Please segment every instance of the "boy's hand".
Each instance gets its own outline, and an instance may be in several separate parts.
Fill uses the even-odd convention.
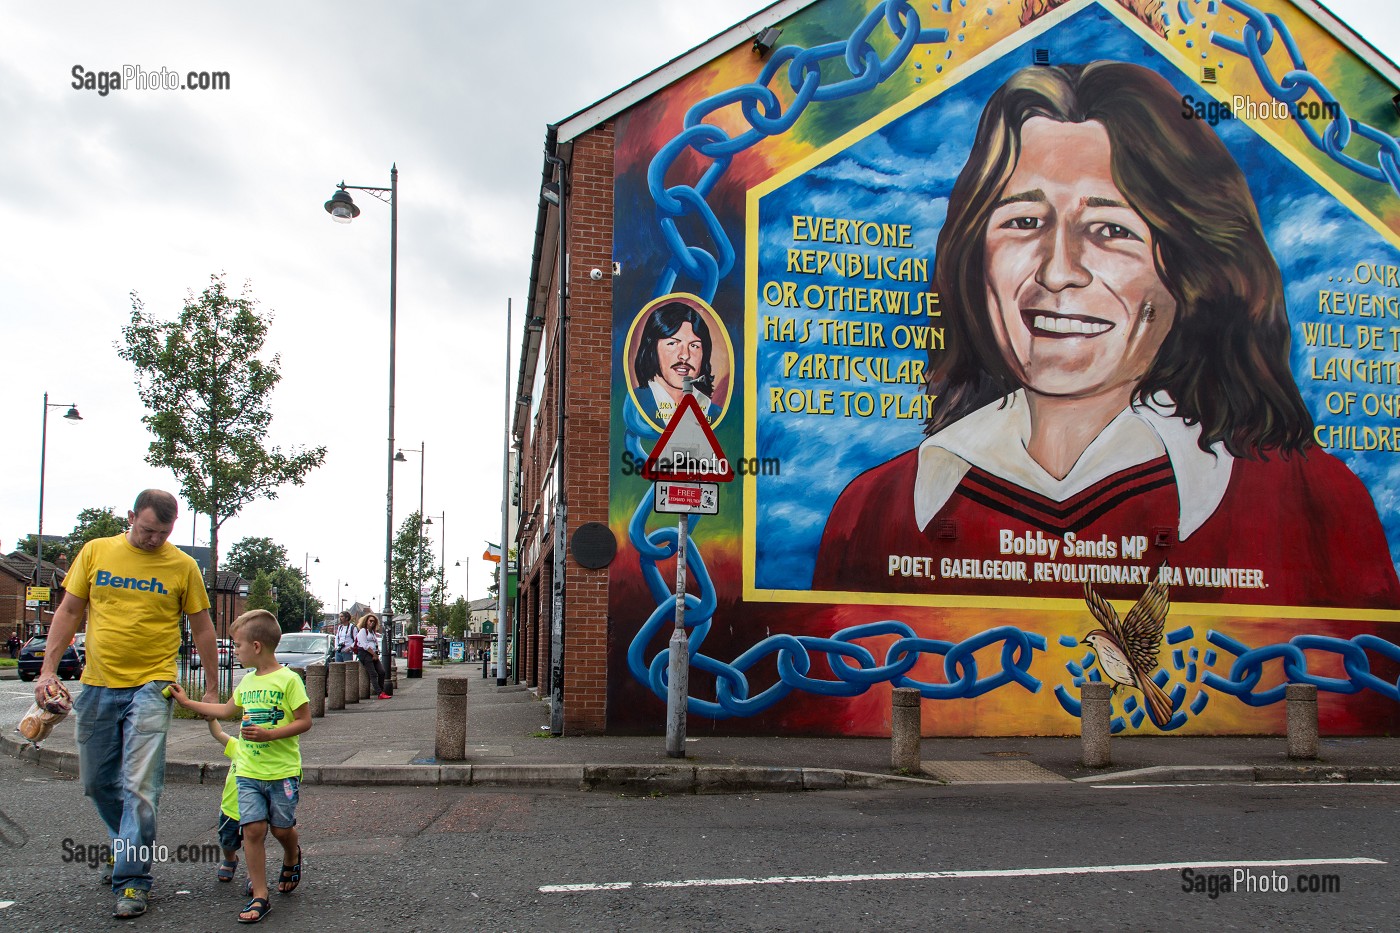
[[[241,738],[249,741],[258,742],[268,742],[273,740],[273,738],[268,730],[261,726],[254,724],[248,723],[243,725],[240,734]]]

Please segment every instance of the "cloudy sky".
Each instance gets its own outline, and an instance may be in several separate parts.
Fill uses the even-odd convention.
[[[322,207],[337,183],[387,186],[391,162],[400,168],[397,444],[426,450],[425,512],[446,517],[445,551],[437,523],[430,545],[445,556],[452,594],[485,595],[484,541],[498,539],[506,307],[512,298],[518,315],[528,276],[545,128],[764,7],[762,0],[488,3],[239,2],[0,4],[0,318],[4,326],[6,404],[0,407],[0,548],[7,552],[37,521],[42,396],[80,407],[82,423],[50,415],[44,521],[46,533],[66,534],[83,507],[125,508],[143,486],[178,487],[171,473],[146,465],[147,436],[130,366],[115,351],[135,290],[149,313],[170,318],[219,271],[237,288],[247,279],[263,309],[274,314],[268,349],[282,356],[271,441],[283,446],[326,445],[326,464],[275,500],[252,504],[220,531],[222,551],[245,535],[270,535],[298,562],[310,555],[312,589],[331,607],[338,582],[345,597],[369,602],[383,591],[389,207],[360,192],[361,218],[349,225],[332,224]],[[125,91],[104,95],[72,88],[74,65],[90,70],[228,71],[228,91]],[[1329,6],[1393,59],[1400,59],[1400,12],[1382,0],[1334,0]],[[396,482],[396,524],[419,503],[419,460],[411,453]],[[185,514],[176,529],[176,543],[208,543],[207,519],[195,529]]]

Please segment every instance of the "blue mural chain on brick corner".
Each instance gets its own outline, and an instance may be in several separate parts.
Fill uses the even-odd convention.
[[[810,104],[863,94],[892,76],[917,44],[947,42],[947,29],[922,29],[918,13],[907,0],[886,0],[868,13],[847,39],[806,48],[785,45],[774,51],[756,81],[715,94],[690,108],[681,132],[658,151],[647,168],[648,189],[657,207],[658,225],[671,257],[658,279],[655,296],[671,293],[681,272],[698,282],[695,294],[712,301],[720,280],[734,269],[735,247],[706,199],[730,166],[733,156],[767,137],[787,132]],[[699,653],[717,607],[717,594],[697,543],[690,542],[686,565],[701,595],[685,595],[691,664],[716,677],[716,702],[689,697],[689,712],[718,719],[751,715],[768,709],[796,689],[829,696],[854,696],[881,682],[914,687],[931,700],[974,697],[1014,682],[1035,693],[1042,683],[1028,672],[1035,651],[1047,649],[1046,637],[1008,625],[990,629],[957,643],[921,638],[904,622],[890,620],[847,627],[826,638],[777,634],[758,642],[729,664]],[[1340,112],[1320,135],[1295,107],[1310,89],[1326,104],[1338,104],[1326,85],[1309,72],[1286,24],[1240,0],[1223,0],[1224,5],[1248,17],[1239,40],[1212,32],[1211,43],[1248,59],[1267,92],[1287,105],[1310,142],[1343,167],[1400,191],[1400,140]],[[1252,648],[1212,630],[1206,640],[1237,657],[1228,678],[1206,671],[1202,683],[1257,707],[1283,700],[1284,686],[1255,692],[1265,661],[1282,657],[1288,679],[1332,692],[1355,693],[1368,688],[1400,702],[1400,687],[1372,675],[1366,649],[1400,663],[1400,646],[1368,634],[1348,640],[1303,634],[1286,643]],[[646,645],[673,619],[676,602],[655,564],[676,555],[678,535],[674,528],[645,531],[653,500],[650,487],[629,522],[629,538],[637,549],[643,575],[657,607],[632,640],[626,656],[631,673],[664,700],[668,648],[646,662]],[[695,184],[666,185],[667,171],[688,148],[711,162]],[[629,401],[624,406],[627,448],[634,456],[645,457],[643,443],[659,436]],[[1305,650],[1333,651],[1341,656],[1348,679],[1308,674]],[[780,680],[751,697],[745,671],[774,653]],[[703,118],[736,102],[751,128],[735,138]],[[942,655],[947,683],[925,683],[906,676],[924,653]],[[687,214],[698,218],[715,249],[686,243],[676,222]],[[979,679],[974,652],[1001,642],[1001,670]],[[1355,134],[1378,145],[1377,166],[1363,162],[1343,152]],[[1277,80],[1264,58],[1278,37],[1294,67]],[[882,19],[899,42],[883,60],[868,40]],[[785,112],[770,85],[785,65],[795,97]],[[822,85],[821,62],[842,58],[851,76]],[[881,665],[858,639],[896,635]],[[1171,696],[1175,713],[1165,729],[1177,729],[1185,722],[1184,689],[1179,683]],[[811,653],[823,654],[837,681],[810,678]],[[1053,691],[1062,708],[1078,717],[1079,702],[1062,684]],[[1202,689],[1188,706],[1198,716],[1209,699]],[[1113,717],[1112,732],[1128,728],[1123,716]],[[1137,727],[1143,711],[1124,707]],[[1191,21],[1184,2],[1178,5],[1183,21]],[[1215,663],[1213,650],[1205,655],[1206,667]]]
[[[686,594],[686,626],[689,631],[688,649],[692,668],[715,676],[716,701],[688,697],[688,712],[716,719],[750,716],[770,708],[796,689],[822,696],[847,697],[859,695],[875,684],[888,682],[897,687],[914,687],[928,699],[973,698],[1015,682],[1033,694],[1041,689],[1041,681],[1029,673],[1035,652],[1047,650],[1046,637],[1011,626],[993,627],[957,643],[919,637],[910,625],[895,619],[855,625],[823,637],[781,634],[762,639],[730,663],[705,655],[700,650],[710,630],[717,603],[717,592],[698,547],[687,547],[686,570],[700,594]],[[649,660],[645,656],[648,646],[672,626],[678,597],[670,591],[656,563],[676,556],[679,537],[677,529],[668,527],[646,532],[653,501],[650,491],[640,502],[628,525],[629,540],[638,552],[642,573],[657,607],[631,641],[626,655],[630,673],[660,698],[666,699],[669,648],[664,648]],[[746,671],[773,654],[780,680],[752,696]],[[941,655],[946,683],[926,682],[908,675],[924,655]],[[1000,645],[1000,667],[980,677],[975,652]],[[859,640],[895,636],[881,663]],[[823,655],[836,680],[828,680],[809,676],[814,654]]]
[[[1350,117],[1324,83],[1310,72],[1290,31],[1277,15],[1264,13],[1243,0],[1222,0],[1225,6],[1246,16],[1239,39],[1213,32],[1210,41],[1221,48],[1248,59],[1265,90],[1276,100],[1287,105],[1294,121],[1312,144],[1335,161],[1357,174],[1376,182],[1388,184],[1400,194],[1400,139]],[[1324,104],[1337,108],[1324,132],[1318,133],[1309,120],[1301,115],[1296,105],[1311,89]],[[1343,152],[1354,135],[1365,139],[1378,146],[1375,165],[1360,161]],[[1282,43],[1293,67],[1277,79],[1263,57],[1271,50],[1275,37]]]

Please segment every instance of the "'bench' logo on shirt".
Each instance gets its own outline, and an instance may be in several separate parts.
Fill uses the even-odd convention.
[[[160,581],[154,576],[149,579],[130,577],[117,577],[104,570],[98,570],[94,586],[131,589],[168,595],[168,592]]]

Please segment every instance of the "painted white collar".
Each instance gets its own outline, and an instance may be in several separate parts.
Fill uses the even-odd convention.
[[[648,385],[652,394],[656,412],[661,416],[660,420],[663,424],[669,421],[671,413],[675,408],[677,403],[673,401],[669,391],[669,387],[659,375],[651,379]],[[692,392],[702,412],[708,412],[712,400],[698,389],[692,388]]]
[[[1207,521],[1222,501],[1231,476],[1234,459],[1220,442],[1212,446],[1213,456],[1198,447],[1199,426],[1188,425],[1174,413],[1174,403],[1162,392],[1148,403],[1127,407],[1098,435],[1063,479],[1054,478],[1029,456],[1026,446],[1030,436],[1029,407],[1023,389],[973,412],[924,440],[920,447],[914,497],[915,519],[923,530],[947,502],[972,465],[1060,503],[1117,472],[1167,454],[1176,478],[1180,509],[1178,540],[1185,540]]]

